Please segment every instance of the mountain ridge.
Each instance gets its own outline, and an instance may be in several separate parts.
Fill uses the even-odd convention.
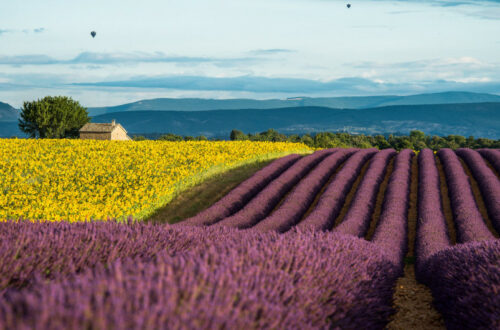
[[[490,94],[466,92],[444,92],[440,93],[432,93],[403,96],[392,95],[370,96],[338,97],[293,97],[285,99],[269,99],[265,100],[245,99],[211,99],[189,98],[160,98],[138,101],[115,106],[105,107],[92,107],[88,108],[91,116],[101,115],[107,113],[129,111],[199,111],[222,110],[259,109],[269,109],[310,106],[319,106],[340,109],[350,109],[373,108],[392,105],[441,104],[470,103],[495,102],[500,102],[500,95]]]
[[[17,121],[19,115],[19,111],[13,107],[6,103],[0,102],[0,121],[3,122],[13,121]]]
[[[500,95],[468,92],[441,92],[400,96],[394,95],[338,97],[310,97],[300,96],[283,99],[272,99],[262,100],[239,98],[241,99],[213,99],[191,98],[166,98],[146,99],[114,106],[98,107],[88,107],[89,115],[94,116],[108,113],[128,111],[198,111],[221,110],[262,109],[270,109],[294,107],[315,106],[327,107],[339,109],[353,109],[374,108],[392,105],[441,104],[467,103],[500,102]],[[19,111],[8,104],[0,102],[0,121],[15,121],[19,115]]]

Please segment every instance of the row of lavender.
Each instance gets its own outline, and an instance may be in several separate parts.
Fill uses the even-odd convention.
[[[212,225],[216,223],[227,223],[234,227],[244,228],[261,219],[264,215],[269,213],[290,189],[307,173],[321,161],[326,157],[336,151],[336,149],[325,149],[299,159],[295,155],[288,156],[290,161],[277,160],[265,168],[259,171],[250,178],[241,184],[218,202],[199,214],[180,223],[183,225]]]
[[[135,224],[125,225],[111,222],[70,224],[64,223],[33,223],[19,222],[0,223],[0,329],[36,329],[97,328],[107,329],[218,328],[382,328],[392,312],[392,295],[398,269],[388,262],[384,249],[356,237],[332,232],[291,230],[284,234],[275,232],[241,231],[232,228]]]
[[[235,200],[242,201],[240,187],[233,190],[222,200],[201,213],[178,224],[181,225],[211,225],[231,227],[243,229],[250,228],[260,231],[275,231],[284,232],[296,225],[300,228],[331,229],[344,204],[347,195],[365,163],[376,153],[376,149],[357,150],[353,149],[331,149],[317,152],[298,161],[283,172],[272,181],[237,210],[221,207],[225,200]],[[325,184],[333,176],[333,180],[328,185],[312,211],[310,210],[316,196]],[[250,186],[255,177],[259,177],[265,168],[243,183],[241,187]],[[390,149],[389,153],[393,155],[394,151]]]
[[[431,288],[437,309],[442,313],[448,329],[500,329],[500,254],[500,242],[487,227],[479,211],[464,169],[457,156],[460,155],[472,170],[473,175],[480,185],[491,219],[498,219],[490,212],[500,205],[500,182],[496,176],[475,151],[464,149],[454,152],[448,149],[439,150],[438,155],[444,166],[454,219],[459,244],[452,246],[441,200],[438,171],[432,151],[427,149],[420,152],[419,159],[419,204],[418,209],[419,217],[416,243],[417,265],[417,278]],[[498,231],[498,222],[494,222],[495,226]]]

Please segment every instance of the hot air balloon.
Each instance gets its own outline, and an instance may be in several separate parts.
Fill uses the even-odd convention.
[[[350,8],[351,6],[352,5],[348,3],[347,6],[347,8]]]
[[[93,38],[96,36],[96,32],[94,31],[93,31],[90,33]]]

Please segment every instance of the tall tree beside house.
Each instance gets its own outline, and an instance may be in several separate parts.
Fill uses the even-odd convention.
[[[64,96],[49,96],[30,102],[24,102],[21,112],[21,117],[19,120],[19,129],[33,138],[77,138],[79,135],[79,129],[89,122],[90,118],[86,108],[81,106],[79,102]]]

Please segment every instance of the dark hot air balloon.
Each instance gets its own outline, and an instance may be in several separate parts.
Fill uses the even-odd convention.
[[[90,33],[93,38],[96,36],[96,32],[94,31],[93,31]]]
[[[351,6],[351,4],[347,4],[347,8],[350,8]]]

